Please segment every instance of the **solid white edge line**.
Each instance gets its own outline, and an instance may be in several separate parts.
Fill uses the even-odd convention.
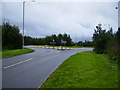
[[[6,69],[14,66],[15,66],[28,61],[32,60],[34,58],[29,58],[31,59],[27,59],[27,60],[16,63],[2,68]]]

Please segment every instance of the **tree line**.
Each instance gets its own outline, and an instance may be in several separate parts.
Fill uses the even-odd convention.
[[[34,38],[30,36],[26,36],[24,37],[25,43],[25,45],[49,45],[62,46],[71,46],[72,44],[73,43],[71,38],[70,35],[69,35],[65,33],[66,34],[60,34],[56,35],[54,34],[50,36],[46,36],[45,38]]]
[[[86,47],[93,47],[93,41],[88,41],[84,40],[86,41],[80,41],[76,44],[79,46]]]
[[[93,42],[91,41],[85,41],[87,40],[83,41],[79,41],[75,43],[76,42],[73,42],[69,34],[68,36],[66,33],[64,34],[58,34],[58,36],[54,34],[50,36],[46,36],[45,38],[34,38],[30,36],[26,36],[24,37],[25,43],[25,45],[53,45],[54,44],[56,46],[76,46],[89,47],[93,47]],[[54,43],[53,41],[54,39]],[[64,43],[65,42],[67,43]]]
[[[107,53],[110,57],[111,59],[116,60],[120,59],[119,55],[120,57],[120,27],[119,27],[117,32],[115,33],[113,33],[113,31],[112,27],[107,31],[102,29],[102,24],[98,24],[96,27],[96,29],[94,29],[93,39],[94,51],[99,54],[101,54],[105,53],[106,54]]]

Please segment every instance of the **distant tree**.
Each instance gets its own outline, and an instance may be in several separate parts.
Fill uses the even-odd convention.
[[[23,44],[28,45],[32,45],[33,41],[32,43],[32,38],[30,36],[26,36],[24,37],[24,41],[25,43]]]
[[[58,44],[57,43],[57,37],[54,33],[51,37],[51,41],[50,39],[51,45],[55,44],[54,45]]]
[[[65,32],[63,35],[63,41],[66,41],[68,43],[64,43],[64,45],[71,46],[72,40],[69,34],[68,36]]]
[[[83,41],[79,41],[77,44],[78,46],[82,46]]]
[[[93,42],[91,41],[86,41],[85,39],[85,42],[81,41],[80,40],[77,44],[78,46],[89,47],[93,47]]]
[[[54,34],[50,36],[46,36],[45,38],[34,38],[30,36],[26,36],[24,37],[25,43],[25,45],[53,45],[53,39],[54,41],[54,45],[60,46],[62,44],[61,41],[61,40],[66,41],[67,41],[66,45],[69,46],[71,45],[72,41],[71,37],[70,36],[70,35],[65,34],[61,35],[63,34],[58,34],[58,36],[57,36]]]
[[[71,46],[72,40],[69,34],[67,37],[67,46]]]
[[[50,36],[46,36],[45,39],[45,43],[46,45],[50,45],[52,43],[50,43],[52,38]]]
[[[60,46],[61,45],[61,41],[63,38],[62,34],[58,34],[57,45]]]

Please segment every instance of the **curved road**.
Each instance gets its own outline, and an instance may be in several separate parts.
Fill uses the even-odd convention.
[[[35,48],[31,48],[36,50],[35,51],[35,52],[30,53],[22,55],[1,59],[3,60],[2,65],[3,70],[2,72],[3,78],[2,83],[3,88],[38,88],[49,76],[62,62],[72,55],[77,53],[79,52],[92,50],[92,48],[88,48],[80,50],[59,50],[51,49]]]

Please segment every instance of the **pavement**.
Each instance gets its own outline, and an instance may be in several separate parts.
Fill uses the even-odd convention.
[[[43,84],[46,79],[50,76],[61,63],[72,55],[77,53],[79,52],[92,50],[92,48],[77,49],[73,50],[74,49],[68,50],[63,50],[51,49],[43,48],[31,47],[27,46],[27,48],[35,49],[35,52],[30,53],[21,55],[15,56],[8,58],[6,58],[2,59],[2,84],[3,88],[34,88],[36,89]]]

